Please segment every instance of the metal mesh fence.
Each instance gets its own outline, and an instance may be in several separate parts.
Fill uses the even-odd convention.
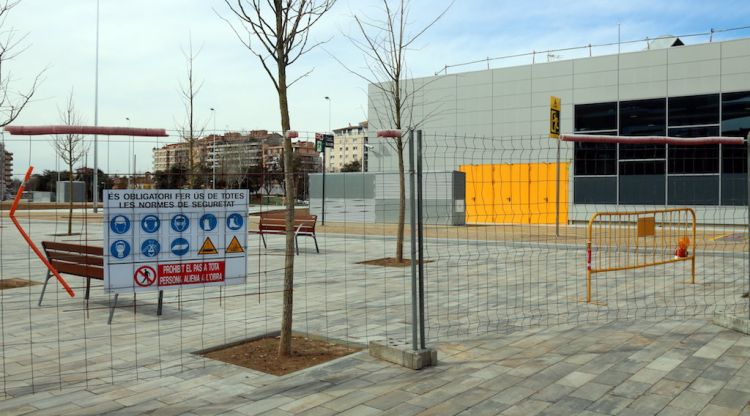
[[[451,172],[465,192],[455,199],[442,201],[442,207],[425,205],[425,241],[427,308],[427,336],[429,341],[506,332],[535,325],[575,324],[602,320],[676,317],[681,318],[706,317],[716,313],[748,315],[748,302],[741,297],[748,289],[747,200],[731,205],[683,202],[698,201],[711,191],[701,187],[702,176],[687,177],[667,171],[655,172],[654,165],[666,162],[642,157],[638,164],[597,159],[595,146],[562,143],[558,182],[557,141],[541,136],[505,137],[472,137],[426,133],[423,138],[424,196],[443,194],[441,179]],[[592,275],[593,302],[587,302],[587,250],[589,219],[597,213],[614,213],[600,218],[595,225],[594,267],[611,271]],[[695,245],[696,281],[691,285],[691,261],[657,263],[674,258],[684,235]],[[685,227],[685,216],[653,214],[648,211],[677,207],[692,208],[697,214],[697,236]],[[655,238],[638,235],[638,215],[624,216],[616,214],[633,210],[654,221]],[[583,174],[585,165],[620,163],[614,175],[598,177]],[[705,164],[701,152],[683,152],[681,159],[666,160],[684,167]],[[465,213],[466,226],[445,226],[446,220],[458,211]],[[649,192],[661,197],[660,201],[647,203]],[[609,194],[617,196],[610,202],[594,202]],[[745,158],[744,148],[738,148],[734,157]],[[636,193],[644,202],[630,203]],[[669,190],[668,185],[678,183],[681,188]],[[649,149],[628,149],[648,153]],[[681,200],[675,204],[664,199]],[[660,260],[653,260],[658,251]]]
[[[3,395],[9,397],[47,389],[131,382],[203,367],[211,362],[195,352],[250,338],[279,332],[282,303],[285,247],[284,235],[264,235],[266,247],[257,232],[262,216],[273,216],[283,212],[283,185],[277,170],[237,170],[235,165],[227,164],[235,172],[209,169],[194,174],[181,169],[137,174],[121,167],[119,173],[107,169],[107,160],[123,159],[131,140],[100,138],[100,149],[112,148],[103,159],[102,187],[186,189],[193,180],[200,187],[242,188],[252,190],[248,215],[247,276],[243,284],[222,287],[164,288],[162,315],[157,314],[158,296],[157,292],[120,294],[111,325],[106,324],[110,308],[114,305],[114,296],[104,292],[101,281],[92,279],[90,298],[85,300],[86,279],[62,273],[77,295],[72,299],[52,277],[41,304],[37,306],[47,270],[21,238],[8,219],[9,201],[4,201],[0,215],[0,275],[4,280],[14,278],[27,286],[0,290],[0,334]],[[366,223],[356,218],[333,215],[325,225],[317,212],[316,241],[307,237],[299,237],[299,255],[295,255],[293,329],[302,334],[364,347],[371,340],[403,341],[410,331],[409,298],[406,284],[409,268],[365,265],[359,262],[395,256],[394,222]],[[68,205],[23,200],[15,216],[40,249],[43,241],[102,247],[105,222],[102,211],[93,212],[90,193],[85,203],[74,203],[72,235],[67,233]],[[298,215],[310,214],[310,173],[296,174],[295,182],[299,188],[296,209]],[[8,150],[45,148],[51,141],[43,138],[13,137],[4,140]],[[378,218],[396,218],[398,206],[391,203],[378,207]],[[158,148],[177,142],[137,138],[137,146]],[[28,160],[15,159],[15,174],[21,176],[27,166],[35,164],[34,150]],[[50,173],[40,172],[30,181],[29,190],[48,191],[38,183]],[[361,205],[351,201],[342,203],[343,210]],[[81,176],[90,192],[90,178]],[[312,139],[313,134],[302,134],[302,140]],[[366,176],[354,173],[352,177],[364,180]],[[393,171],[375,175],[386,178]]]
[[[748,314],[748,303],[740,297],[748,288],[747,206],[744,200],[738,205],[595,203],[591,198],[612,189],[596,188],[596,180],[577,173],[576,164],[612,163],[591,158],[571,144],[563,144],[557,197],[557,143],[543,137],[484,138],[425,133],[422,140],[422,211],[426,341],[431,342],[493,335],[535,326],[621,319],[677,317],[687,319],[719,313]],[[114,300],[94,279],[89,300],[84,300],[85,279],[64,275],[78,296],[72,298],[52,279],[41,306],[37,306],[46,270],[10,224],[7,203],[0,207],[0,277],[32,285],[0,290],[0,338],[3,394],[8,397],[46,389],[119,383],[164,376],[210,364],[195,352],[278,331],[280,325],[285,251],[283,235],[257,235],[262,216],[274,216],[284,209],[279,171],[237,168],[253,155],[235,156],[236,161],[194,173],[182,169],[143,173],[143,169],[115,169],[115,161],[139,147],[160,149],[173,141],[100,138],[100,148],[105,150],[103,187],[211,188],[249,188],[247,277],[242,284],[223,287],[165,289],[162,314],[157,314],[157,292],[120,295],[111,326],[106,319]],[[294,331],[359,346],[374,340],[400,344],[410,340],[413,327],[410,262],[410,189],[406,177],[405,263],[395,262],[399,209],[399,178],[394,148],[371,138],[374,147],[365,172],[325,174],[326,194],[323,198],[323,176],[312,169],[295,177],[299,189],[296,213],[316,216],[316,239],[299,237],[299,255],[295,256]],[[594,274],[592,281],[593,302],[586,303],[587,222],[594,213],[654,209],[670,207],[692,207],[698,217],[695,244],[696,284],[688,283],[691,262],[687,261]],[[16,216],[39,247],[43,240],[102,247],[104,218],[86,202],[74,205],[72,234],[67,234],[68,205],[22,202]],[[18,176],[50,143],[47,139],[15,137],[4,140],[8,149],[28,148],[29,160],[14,160]],[[604,235],[598,246],[605,253],[625,255],[633,249]],[[669,256],[679,245],[680,232],[666,236],[662,255]],[[637,220],[609,220],[610,230],[637,226]],[[706,189],[683,187],[678,197],[701,197]],[[650,175],[647,161],[623,182]],[[655,234],[662,236],[671,221],[655,221]],[[701,163],[697,154],[687,152],[681,163]],[[620,185],[615,175],[615,193],[632,192]],[[313,140],[313,133],[301,133],[302,140]],[[80,179],[91,189],[84,169]],[[664,174],[665,181],[676,175]]]

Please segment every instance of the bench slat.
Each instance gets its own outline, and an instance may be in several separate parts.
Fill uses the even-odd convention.
[[[103,266],[103,257],[87,254],[80,254],[67,251],[61,251],[47,250],[46,253],[49,260],[57,260],[65,262],[86,265]]]
[[[47,250],[66,251],[76,253],[83,253],[93,255],[103,256],[103,248],[95,246],[88,246],[75,244],[55,242],[47,241],[43,241],[42,244],[44,249]]]
[[[55,260],[50,260],[50,262],[58,272],[68,274],[103,280],[103,268],[90,265],[85,265],[63,262]]]

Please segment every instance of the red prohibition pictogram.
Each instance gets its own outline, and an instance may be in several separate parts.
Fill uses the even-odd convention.
[[[135,272],[133,277],[135,282],[138,286],[145,287],[151,286],[155,282],[157,274],[154,268],[150,266],[140,266]]]

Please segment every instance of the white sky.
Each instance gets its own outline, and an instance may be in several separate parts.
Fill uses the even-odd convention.
[[[176,129],[185,115],[178,84],[185,79],[185,61],[181,48],[187,48],[189,35],[195,48],[203,48],[194,65],[195,77],[205,83],[196,100],[196,113],[210,131],[214,128],[210,107],[216,108],[216,130],[280,129],[276,92],[256,58],[248,53],[217,13],[232,19],[223,0],[100,0],[99,125]],[[623,41],[663,35],[706,32],[711,28],[750,26],[750,0],[704,1],[604,0],[558,1],[457,0],[446,16],[427,33],[408,58],[412,76],[430,76],[447,64],[525,52],[616,41],[619,22]],[[95,48],[96,0],[23,0],[10,14],[4,28],[28,34],[25,53],[2,66],[3,75],[13,74],[12,89],[25,89],[38,71],[47,67],[42,86],[14,125],[60,124],[58,109],[64,106],[71,89],[85,124],[93,124]],[[290,69],[294,75],[313,69],[312,74],[293,86],[290,93],[292,128],[303,132],[328,130],[329,108],[324,96],[331,96],[332,128],[366,120],[366,84],[330,57],[331,53],[356,68],[364,67],[363,57],[341,33],[353,33],[353,14],[377,17],[379,0],[339,0],[334,9],[317,24],[310,38],[330,41],[301,59]],[[11,137],[5,133],[6,147],[15,154],[14,173],[21,176],[30,163],[36,170],[55,169],[59,163],[47,138]],[[100,142],[99,167],[114,173],[130,171],[127,154],[137,153],[139,173],[151,169],[151,148],[158,144],[151,139],[136,139],[135,152],[128,148],[127,138],[108,144]],[[411,18],[417,26],[435,16],[449,0],[412,0]],[[750,36],[750,29],[727,35],[717,35],[715,39]],[[686,43],[706,42],[707,38],[689,38]],[[465,70],[484,68],[481,64]]]

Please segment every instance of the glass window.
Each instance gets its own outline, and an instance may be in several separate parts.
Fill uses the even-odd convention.
[[[665,172],[665,161],[628,161],[626,162],[620,162],[620,170],[619,174],[622,176],[637,175],[663,175]]]
[[[574,167],[574,175],[616,175],[616,144],[610,143],[594,143],[576,142],[574,145],[574,154],[575,158]]]
[[[664,159],[666,154],[665,149],[665,145],[661,144],[620,144],[620,150],[619,154],[620,160],[627,159]]]
[[[733,93],[726,93],[722,94],[722,135],[726,136],[741,137],[747,137],[748,132],[750,132],[750,92],[737,92]]]
[[[719,94],[704,95],[677,97],[670,97],[668,102],[669,120],[669,126],[681,126],[711,124],[719,124]]]
[[[718,205],[719,201],[719,175],[710,175],[708,176],[673,176],[668,178],[668,200],[670,205]]]
[[[747,174],[747,151],[746,144],[741,145],[722,145],[722,173],[727,174]]]
[[[609,103],[581,104],[575,106],[574,115],[574,131],[579,132],[585,132],[607,130],[617,130],[617,102],[607,102]]]
[[[624,101],[620,103],[619,121],[619,130],[621,135],[632,136],[639,136],[650,135],[663,136],[666,132],[666,100],[663,98],[655,99],[628,101]]]
[[[719,136],[719,126],[697,126],[695,127],[685,127],[669,128],[669,133],[667,134],[671,137],[702,137]]]
[[[574,180],[574,203],[579,204],[617,204],[617,199],[616,191],[617,187],[617,177],[576,177]]]
[[[668,169],[670,174],[692,174],[719,173],[719,145],[691,146],[685,146],[669,145]]]

